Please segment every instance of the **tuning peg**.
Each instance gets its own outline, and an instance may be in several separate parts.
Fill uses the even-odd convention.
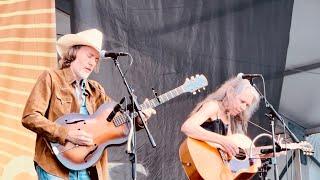
[[[191,76],[192,81],[194,78],[194,76]]]
[[[198,92],[201,92],[200,88],[199,90],[198,88]]]
[[[196,95],[198,93],[195,91],[194,90],[193,95]]]
[[[196,77],[199,77],[199,74],[196,74]]]
[[[204,88],[203,86],[203,90],[206,90],[205,86]]]

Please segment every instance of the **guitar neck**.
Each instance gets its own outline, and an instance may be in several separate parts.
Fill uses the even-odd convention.
[[[301,149],[298,147],[293,143],[289,143],[284,147],[277,148],[276,146],[276,152],[285,151],[283,150],[288,150]],[[273,146],[271,145],[266,146],[254,147],[252,151],[255,154],[261,154],[261,150],[264,150],[273,149]],[[250,149],[246,149],[246,150],[249,154],[250,150]]]
[[[176,97],[186,92],[183,88],[183,86],[180,86],[163,94],[158,96],[158,97],[152,99],[141,104],[141,109],[144,110],[150,108],[154,108]],[[114,125],[117,127],[127,122],[127,118],[125,114],[124,116],[122,113],[122,115],[116,116],[113,120]],[[136,114],[133,116],[135,117],[138,115]]]
[[[142,110],[150,108],[154,108],[174,98],[184,93],[186,91],[184,91],[182,86],[180,86],[163,94],[157,97],[145,102],[141,105]]]

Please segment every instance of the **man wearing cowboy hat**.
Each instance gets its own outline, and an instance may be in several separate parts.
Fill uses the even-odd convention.
[[[38,79],[28,99],[23,113],[22,122],[23,126],[37,133],[34,161],[36,169],[39,179],[107,179],[108,175],[107,166],[107,156],[106,152],[93,168],[90,168],[90,174],[87,169],[77,171],[68,169],[61,165],[52,152],[47,142],[58,142],[63,145],[68,141],[78,145],[92,145],[93,141],[92,136],[87,132],[80,130],[69,130],[65,127],[59,125],[54,122],[59,117],[73,112],[77,112],[83,114],[93,114],[101,104],[112,101],[106,94],[103,87],[98,82],[87,79],[99,62],[99,53],[101,49],[103,36],[101,32],[96,29],[90,29],[76,34],[68,34],[61,37],[57,42],[57,51],[61,58],[60,62],[61,68],[43,72]],[[152,108],[144,112],[147,118],[156,113]]]

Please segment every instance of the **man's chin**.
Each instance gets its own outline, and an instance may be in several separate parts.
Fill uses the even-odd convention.
[[[90,74],[81,74],[81,78],[83,79],[87,79],[88,78]]]

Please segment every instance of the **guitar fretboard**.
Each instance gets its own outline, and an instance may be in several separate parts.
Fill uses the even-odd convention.
[[[165,93],[161,95],[156,98],[154,98],[141,104],[141,108],[142,110],[150,108],[154,108],[184,93],[185,92],[186,92],[183,88],[183,86],[180,86],[176,88]],[[126,115],[122,115],[124,114],[117,116],[113,119],[113,122],[116,127],[117,127],[127,122],[127,118]],[[138,116],[137,115],[136,113],[134,117]]]

